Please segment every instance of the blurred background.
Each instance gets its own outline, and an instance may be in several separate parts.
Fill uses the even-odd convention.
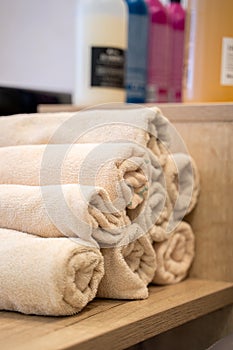
[[[75,10],[75,5],[77,0],[49,0],[45,1],[35,0],[0,0],[0,45],[1,49],[0,62],[0,86],[20,87],[50,91],[69,92],[71,93],[74,85],[74,76],[75,62],[74,58]],[[164,4],[168,4],[168,0],[161,0]],[[184,0],[182,5],[186,6],[186,1]]]
[[[108,102],[149,103],[162,103],[229,102],[233,101],[233,72],[232,68],[233,22],[233,0],[138,0],[137,5],[140,3],[147,8],[145,13],[132,11],[137,2],[129,0],[109,0],[105,2],[78,0],[0,0],[0,43],[1,47],[0,64],[0,116],[21,113],[33,113],[38,110],[37,106],[47,104],[74,104],[79,107]],[[110,55],[119,55],[118,60]],[[106,48],[116,49],[114,53]],[[116,62],[122,62],[118,67]],[[157,14],[154,18],[151,13]],[[92,51],[88,51],[91,46]]]

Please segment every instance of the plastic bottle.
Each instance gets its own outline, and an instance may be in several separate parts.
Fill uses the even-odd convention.
[[[188,102],[233,101],[233,0],[189,0],[187,11],[185,62],[183,85],[183,101]]]
[[[166,9],[159,0],[146,0],[148,7],[150,20],[149,23],[149,33],[148,56],[148,68],[147,91],[147,102],[168,102],[168,35],[168,18],[167,14]]]
[[[181,5],[179,0],[170,0],[170,3],[167,7],[169,26],[169,47],[170,45],[169,53],[170,60],[169,79],[169,102],[181,102],[182,88],[183,67],[184,55],[184,46],[185,24],[185,11]]]
[[[129,103],[145,103],[146,101],[147,66],[148,40],[148,29],[149,21],[148,12],[146,4],[143,0],[126,0],[128,7],[129,14],[128,25],[128,47],[126,65],[126,91],[127,95],[126,100]]]
[[[76,61],[75,84],[73,102],[80,105],[87,105],[108,102],[125,102],[124,78],[125,62],[125,51],[127,47],[127,6],[123,0],[78,0],[76,14]]]

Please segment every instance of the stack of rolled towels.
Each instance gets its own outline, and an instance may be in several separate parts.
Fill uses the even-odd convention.
[[[0,309],[17,311],[27,314],[50,315],[72,315],[83,309],[93,298],[144,299],[148,297],[148,287],[149,283],[166,285],[179,282],[186,277],[194,257],[194,235],[190,226],[182,219],[195,207],[199,193],[199,175],[194,161],[189,155],[182,153],[172,154],[169,149],[169,123],[158,108],[135,108],[124,108],[87,110],[73,113],[62,113],[8,116],[0,118]]]

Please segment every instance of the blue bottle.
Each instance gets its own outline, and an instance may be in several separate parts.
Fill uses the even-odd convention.
[[[147,70],[148,35],[149,25],[149,16],[147,6],[144,0],[126,0],[128,7],[128,47],[126,65],[126,103],[145,103],[146,101]]]

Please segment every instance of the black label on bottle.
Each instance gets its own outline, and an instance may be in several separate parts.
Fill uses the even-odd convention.
[[[91,86],[105,87],[120,88],[124,88],[124,64],[125,60],[124,55],[124,50],[116,48],[104,47],[91,47]]]

